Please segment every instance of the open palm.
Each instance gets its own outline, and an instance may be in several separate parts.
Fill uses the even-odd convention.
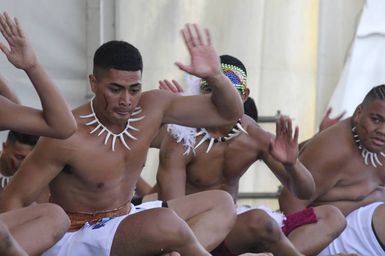
[[[285,165],[291,165],[296,163],[298,154],[298,127],[296,127],[294,133],[293,137],[292,125],[292,121],[289,117],[285,120],[282,116],[276,121],[276,136],[270,143],[270,148],[272,156],[278,161]]]
[[[219,57],[211,43],[211,37],[209,31],[205,30],[206,37],[205,41],[202,37],[202,34],[197,25],[195,24],[187,24],[182,31],[182,35],[186,46],[190,54],[191,60],[190,65],[185,65],[179,62],[176,63],[177,66],[184,71],[190,74],[204,79],[208,77],[212,76],[220,72],[220,62]]]
[[[5,54],[9,61],[16,67],[25,70],[35,65],[37,61],[35,54],[30,45],[21,28],[17,19],[12,20],[7,13],[2,13],[4,14],[0,14],[0,31],[8,43],[9,47],[0,42],[0,47],[1,51]]]

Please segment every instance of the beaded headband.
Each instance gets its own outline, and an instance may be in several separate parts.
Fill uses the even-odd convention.
[[[234,86],[240,93],[243,96],[247,87],[247,76],[245,72],[240,68],[236,66],[229,64],[221,63],[221,69],[224,74],[228,77]],[[207,90],[208,87],[209,89],[209,86],[206,80],[202,80],[201,83],[201,87],[200,85],[201,90]]]

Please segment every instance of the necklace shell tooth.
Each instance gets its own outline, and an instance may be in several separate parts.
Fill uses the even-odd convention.
[[[199,142],[194,148],[194,150],[198,148],[201,145],[207,140],[209,140],[209,144],[207,149],[206,152],[207,153],[211,150],[214,144],[218,142],[224,142],[230,140],[235,137],[242,133],[248,134],[246,130],[242,127],[241,122],[238,120],[234,127],[230,130],[230,132],[223,136],[216,138],[212,137],[208,132],[207,130],[203,128],[193,136],[197,137],[203,135],[203,137]]]
[[[100,122],[95,113],[93,106],[93,99],[91,99],[90,104],[92,113],[85,115],[80,115],[79,118],[92,118],[94,119],[84,124],[87,126],[92,126],[97,124],[95,128],[94,128],[88,133],[92,134],[99,130],[100,130],[97,136],[101,136],[104,132],[106,134],[104,140],[104,144],[106,145],[112,136],[111,148],[114,153],[117,138],[123,145],[126,149],[131,150],[131,149],[127,144],[124,137],[125,136],[133,140],[137,140],[137,138],[130,133],[129,130],[138,131],[141,130],[131,125],[130,126],[130,122],[136,122],[141,120],[145,118],[145,116],[142,116],[134,118],[130,118],[127,120],[127,124],[124,130],[118,134],[116,134],[111,131]],[[141,107],[136,107],[132,115],[133,116],[137,115],[142,112]]]
[[[378,166],[376,165],[382,166],[382,163],[379,158],[377,153],[369,151],[360,143],[360,139],[357,133],[355,125],[352,129],[352,134],[354,142],[357,146],[357,148],[361,151],[361,155],[364,161],[365,165],[370,165],[376,168]],[[381,152],[379,154],[383,157],[385,157],[385,153]]]

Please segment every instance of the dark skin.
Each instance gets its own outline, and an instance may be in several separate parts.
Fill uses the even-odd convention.
[[[96,127],[85,125],[93,119],[79,117],[91,113],[90,103],[86,103],[73,111],[78,127],[74,135],[65,140],[42,138],[29,158],[24,161],[20,169],[5,191],[2,209],[11,209],[30,204],[44,187],[49,184],[53,201],[63,207],[68,212],[97,212],[110,210],[126,205],[129,209],[135,186],[144,165],[149,147],[163,124],[171,122],[199,126],[209,120],[208,124],[212,126],[218,123],[227,124],[237,119],[242,113],[242,105],[239,97],[227,78],[219,70],[219,59],[211,43],[209,32],[205,42],[197,26],[187,25],[182,33],[191,57],[191,65],[176,64],[179,68],[192,74],[209,80],[214,83],[215,91],[212,96],[182,97],[158,90],[141,92],[141,71],[128,71],[111,68],[102,73],[90,75],[90,84],[95,96],[93,103],[95,113],[100,122],[112,132],[117,134],[124,130],[129,119],[137,107],[141,107],[142,111],[137,117],[144,116],[140,121],[130,123],[138,130],[130,129],[129,133],[138,139],[125,138],[130,150],[118,139],[113,152],[111,139],[104,145],[105,137],[89,133]],[[201,196],[193,196],[179,200],[173,200],[169,202],[170,209],[153,209],[126,217],[119,226],[115,235],[111,250],[111,255],[157,255],[163,247],[165,252],[178,251],[183,255],[208,255],[206,250],[215,247],[229,230],[234,220],[234,209],[228,194],[215,192]],[[229,104],[222,102],[222,95],[232,98]],[[213,205],[212,200],[220,200],[220,205]],[[160,235],[171,230],[171,236]],[[211,221],[215,216],[222,216],[215,221]],[[191,225],[191,229],[187,226],[186,222]],[[136,238],[142,242],[137,244]],[[35,186],[28,186],[31,182]],[[171,229],[177,228],[177,232]]]
[[[299,200],[292,196],[288,191],[284,190],[280,198],[280,205],[282,210],[287,213],[299,210],[309,206],[332,205],[338,208],[345,216],[360,207],[378,201],[383,202],[385,198],[383,192],[383,188],[385,184],[385,166],[375,166],[365,164],[360,151],[354,143],[351,130],[353,125],[357,127],[357,132],[362,144],[370,151],[379,153],[385,151],[385,102],[382,100],[372,100],[359,106],[356,111],[354,116],[338,123],[321,133],[315,136],[304,148],[300,155],[300,159],[311,172],[314,178],[316,185],[316,193],[310,200]],[[383,228],[383,220],[384,204],[377,208],[373,217],[374,227],[378,235],[381,242],[385,243],[385,232]],[[384,158],[379,156],[380,161],[384,163]]]
[[[157,178],[158,182],[153,191],[158,191],[161,198],[179,197],[185,193],[189,194],[212,189],[220,189],[231,193],[236,203],[239,179],[253,162],[257,160],[263,160],[286,187],[299,197],[305,196],[300,191],[299,187],[311,184],[304,179],[291,177],[290,181],[284,181],[287,173],[290,178],[290,167],[286,171],[279,171],[282,166],[287,167],[291,166],[283,159],[292,159],[296,157],[296,153],[297,128],[293,139],[289,139],[292,131],[290,118],[287,125],[282,117],[277,124],[276,137],[260,128],[252,119],[245,115],[241,120],[243,127],[247,130],[248,135],[242,133],[229,141],[214,144],[213,148],[207,153],[208,142],[203,143],[194,153],[186,154],[183,142],[177,143],[175,139],[169,135],[165,136],[160,152],[160,163]],[[273,251],[275,255],[299,255],[301,251],[306,255],[314,255],[319,252],[344,229],[344,218],[337,208],[322,206],[314,209],[318,219],[317,223],[310,224],[299,227],[292,231],[288,236],[292,244],[281,234],[281,230],[278,226],[274,226],[275,222],[262,211],[258,210],[252,210],[238,215],[236,225],[227,237],[225,242],[230,251],[238,254],[248,252]],[[165,81],[160,82],[159,88],[176,93],[183,92],[183,88],[175,81]],[[220,126],[215,129],[207,129],[213,137],[225,135],[233,126]],[[249,91],[246,87],[243,93],[239,91],[243,100],[247,99]],[[335,119],[330,119],[328,114],[323,119],[324,123],[334,123]],[[200,93],[210,93],[210,87],[205,87]],[[282,158],[285,151],[289,157]],[[198,137],[196,141],[197,145],[202,137]],[[276,150],[281,153],[275,155]],[[341,255],[354,255],[352,254],[337,254]],[[145,199],[153,197],[148,195]],[[252,230],[256,230],[253,234]]]
[[[23,70],[31,81],[41,101],[42,110],[32,108],[20,105],[17,99],[0,77],[0,129],[5,131],[9,129],[23,133],[48,136],[56,138],[67,138],[75,132],[76,123],[64,99],[61,95],[37,58],[17,19],[11,17],[6,13],[0,13],[0,31],[7,43],[0,43],[0,49],[5,55],[9,62],[17,68]],[[40,254],[58,240],[69,227],[69,219],[62,209],[52,204],[41,204],[0,214],[0,255],[36,255]],[[28,150],[24,147],[23,152],[18,151],[18,160],[22,159]],[[16,168],[19,162],[15,161],[10,163],[10,168]],[[34,239],[36,236],[36,232],[40,234],[38,239]],[[15,170],[8,170],[12,174]]]
[[[298,128],[293,129],[290,118],[285,121],[282,117],[277,123],[276,136],[265,131],[255,123],[253,119],[245,115],[241,119],[242,127],[246,128],[247,134],[243,133],[226,142],[215,143],[210,151],[206,153],[209,143],[205,142],[196,149],[195,153],[184,154],[183,142],[179,143],[169,134],[165,135],[160,148],[160,160],[158,172],[156,189],[161,199],[177,198],[186,194],[192,194],[202,191],[217,189],[226,191],[232,195],[235,203],[237,196],[239,179],[255,161],[262,160],[268,165],[281,182],[300,197],[310,197],[313,187],[312,178],[297,160],[297,150]],[[255,213],[253,218],[254,210],[243,214],[239,215],[236,224],[225,241],[228,248],[234,253],[272,251],[276,255],[301,255],[282,234],[279,242],[275,242],[267,246],[258,242],[260,237],[255,236],[248,231],[254,228],[250,224],[249,214],[253,219],[263,213]],[[213,137],[223,136],[233,128],[235,123],[231,125],[207,129]],[[175,81],[166,81],[160,82],[160,89],[165,89],[174,92],[181,92],[181,86]],[[267,229],[274,230],[274,220],[265,225],[272,225]],[[241,96],[243,100],[247,100],[248,90],[245,90],[245,94]],[[211,93],[208,86],[203,93]],[[201,140],[201,136],[196,138],[196,145]],[[276,236],[268,232],[270,237]],[[276,227],[278,234],[280,229]],[[261,231],[259,236],[263,236]]]
[[[282,152],[290,152],[290,142],[296,144],[289,137],[291,124],[285,136],[285,126],[282,118],[277,125],[277,142],[271,145],[274,136],[260,128],[250,117],[244,115],[241,121],[243,127],[247,130],[248,135],[242,133],[228,142],[215,143],[209,153],[205,153],[209,143],[206,142],[196,149],[195,154],[184,154],[185,150],[182,143],[177,143],[175,139],[169,135],[164,139],[160,152],[160,160],[157,178],[157,191],[161,199],[177,198],[185,194],[190,194],[213,189],[218,189],[226,191],[232,195],[235,203],[237,197],[239,180],[242,176],[255,161],[262,160],[267,164],[283,185],[301,197],[312,196],[305,191],[311,191],[312,177],[307,181],[307,170],[299,168],[290,168],[290,164],[281,164],[292,157],[283,157]],[[267,237],[257,237],[249,232],[253,229],[252,218],[258,224],[261,220],[255,220],[261,213],[251,211],[238,215],[237,223],[225,240],[227,247],[234,253],[239,253],[269,251],[274,252],[274,255],[301,255],[301,251],[307,255],[312,255],[318,252],[338,235],[340,228],[338,220],[331,222],[324,217],[329,209],[321,207],[314,210],[319,217],[318,223],[302,226],[291,233],[288,237],[290,241],[282,234],[280,241],[269,245],[260,242]],[[216,136],[223,135],[233,127],[223,127],[223,129],[209,130],[211,135]],[[269,222],[270,230],[274,230],[274,220]],[[316,233],[325,235],[310,239]],[[273,234],[266,235],[272,240]],[[198,137],[197,142],[202,138]],[[298,160],[297,164],[302,165]],[[265,233],[261,231],[259,235]]]

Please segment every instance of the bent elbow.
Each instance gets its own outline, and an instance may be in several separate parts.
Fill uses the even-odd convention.
[[[243,105],[241,104],[235,104],[233,108],[231,108],[231,110],[226,113],[224,117],[228,120],[229,124],[231,124],[237,121],[242,118],[242,117],[244,113]]]
[[[314,186],[310,186],[301,190],[296,193],[297,198],[303,200],[308,200],[312,198],[315,194],[316,190],[315,192],[315,186],[313,185]]]
[[[74,119],[70,122],[67,122],[66,125],[61,124],[63,125],[52,129],[54,129],[54,134],[51,136],[58,139],[66,139],[73,135],[76,132],[77,128],[77,124]]]

